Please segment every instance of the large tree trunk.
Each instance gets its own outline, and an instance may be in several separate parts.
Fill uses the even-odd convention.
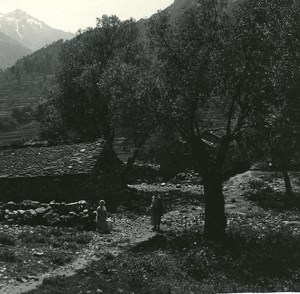
[[[221,176],[216,173],[211,173],[210,175],[206,175],[203,179],[205,199],[205,222],[204,233],[206,237],[212,240],[216,241],[220,241],[224,240],[225,235],[226,221],[224,205],[224,197],[222,189],[223,188]]]
[[[211,160],[211,156],[215,156],[205,145],[201,140],[194,141],[192,146],[193,150],[194,160],[196,170],[202,175],[203,179],[205,202],[205,217],[204,234],[208,239],[219,242],[224,240],[225,236],[226,223],[224,198],[223,191],[223,185],[222,170],[224,162],[229,146],[230,142],[229,138],[224,138],[220,146],[219,151],[215,159],[216,160]]]

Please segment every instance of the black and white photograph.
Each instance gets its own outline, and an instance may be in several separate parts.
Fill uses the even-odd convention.
[[[0,0],[0,294],[199,294],[300,293],[300,0]]]

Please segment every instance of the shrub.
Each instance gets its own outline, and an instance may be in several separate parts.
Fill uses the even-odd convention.
[[[4,233],[0,233],[0,244],[4,245],[13,246],[16,244],[16,239],[13,237],[9,235]]]

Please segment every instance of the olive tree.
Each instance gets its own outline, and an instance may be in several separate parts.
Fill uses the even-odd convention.
[[[268,114],[270,107],[279,107],[286,98],[285,83],[281,72],[287,56],[291,56],[299,48],[292,48],[284,45],[290,36],[286,34],[290,27],[295,25],[294,18],[289,17],[297,8],[294,1],[269,0],[243,1],[228,5],[223,1],[200,1],[196,7],[189,11],[175,23],[168,22],[168,16],[163,14],[154,19],[150,26],[150,36],[152,47],[166,90],[161,105],[166,119],[171,121],[177,132],[189,143],[194,157],[195,168],[201,175],[203,179],[205,199],[205,233],[209,238],[224,239],[226,224],[224,207],[223,182],[224,163],[229,153],[230,147],[237,139],[241,139],[243,133],[252,128],[259,128],[256,119],[258,114],[263,116]],[[205,133],[217,130],[221,134],[220,141],[214,144],[205,139]],[[208,122],[207,113],[218,113],[219,121]],[[299,59],[288,59],[293,63],[299,65]]]

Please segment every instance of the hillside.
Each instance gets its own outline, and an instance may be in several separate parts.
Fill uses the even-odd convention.
[[[27,106],[33,106],[37,101],[43,91],[52,86],[55,82],[55,72],[59,64],[58,61],[58,55],[64,40],[60,40],[47,47],[41,49],[29,55],[18,60],[17,63],[0,74],[0,117],[5,117],[10,116],[14,108],[21,108]],[[23,126],[19,129],[15,131],[0,134],[0,145],[5,145],[5,143],[26,139],[35,138],[39,132],[38,125]]]
[[[58,66],[58,54],[64,41],[60,40],[47,47],[41,49],[21,59],[13,66],[8,69],[0,75],[0,115],[4,112],[9,112],[13,107],[18,106],[32,105],[38,98],[45,87],[48,87],[54,83],[54,78],[55,72]]]
[[[185,12],[189,9],[193,7],[196,3],[197,0],[175,0],[174,3],[162,11],[169,14],[172,21],[174,21]],[[138,21],[138,26],[143,40],[144,39],[146,38],[147,30],[147,26],[150,20],[154,17],[161,12],[157,12],[157,13],[151,16],[150,18],[146,19],[142,19]]]
[[[31,53],[32,53],[32,50],[24,46],[20,43],[12,39],[6,35],[4,33],[0,32],[0,49],[1,47],[0,54],[0,69],[4,69],[11,66],[15,63],[15,61],[22,57]]]

